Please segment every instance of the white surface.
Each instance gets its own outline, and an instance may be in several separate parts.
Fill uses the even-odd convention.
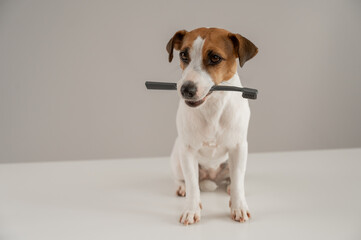
[[[361,239],[361,149],[257,154],[250,154],[246,183],[246,193],[249,206],[253,217],[250,223],[238,223],[230,220],[228,204],[229,196],[223,191],[201,194],[203,206],[201,223],[186,227],[178,223],[184,200],[175,196],[175,187],[171,178],[168,158],[88,161],[45,163],[0,164],[0,239],[48,240],[69,239],[230,239]]]

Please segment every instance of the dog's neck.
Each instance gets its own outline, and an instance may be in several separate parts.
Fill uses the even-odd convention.
[[[198,109],[199,113],[204,116],[204,118],[208,121],[214,122],[215,121],[219,121],[220,118],[225,108],[225,105],[228,103],[230,96],[233,93],[226,91],[216,91],[211,94],[203,105]],[[242,87],[238,73],[236,72],[231,79],[225,81],[218,85],[226,85],[233,86]]]

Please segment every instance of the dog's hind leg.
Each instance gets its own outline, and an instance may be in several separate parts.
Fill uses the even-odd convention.
[[[229,168],[228,159],[227,161],[221,164],[218,171],[216,172],[218,172],[216,176],[215,181],[218,185],[222,186],[226,186],[226,190],[229,195],[230,195],[230,183],[231,185],[230,176]]]

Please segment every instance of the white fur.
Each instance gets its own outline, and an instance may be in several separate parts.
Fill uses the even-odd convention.
[[[217,169],[220,165],[228,160],[231,180],[231,215],[235,216],[236,220],[248,220],[247,214],[248,208],[245,197],[244,186],[244,178],[248,153],[247,138],[248,123],[250,116],[250,111],[248,101],[242,97],[240,92],[214,92],[208,96],[205,102],[198,107],[192,108],[186,105],[183,98],[180,101],[176,119],[178,136],[175,142],[171,156],[172,169],[177,182],[181,186],[185,182],[186,192],[186,203],[180,222],[187,224],[194,223],[194,217],[200,218],[200,206],[199,165],[205,169]],[[189,80],[196,82],[199,92],[196,96],[200,99],[206,95],[213,84],[211,77],[202,67],[202,49],[204,41],[202,38],[198,37],[194,42],[190,52],[191,62],[183,72],[182,77],[177,85],[179,90],[183,82]],[[220,84],[224,85],[241,86],[240,80],[237,73],[232,78]],[[210,188],[216,188],[213,184]],[[209,182],[206,185],[210,186]]]
[[[190,54],[191,61],[187,67],[183,72],[180,80],[177,84],[177,88],[180,96],[181,96],[180,91],[181,87],[185,81],[191,80],[196,84],[198,88],[197,95],[198,99],[203,98],[208,93],[210,89],[214,84],[211,77],[207,72],[202,70],[202,51],[204,40],[199,36],[193,43],[192,49],[189,54]]]

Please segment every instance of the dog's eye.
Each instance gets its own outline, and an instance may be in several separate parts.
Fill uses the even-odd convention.
[[[213,54],[215,55],[211,55],[210,58],[210,63],[213,64],[219,64],[217,63],[221,62],[222,58],[220,56]]]
[[[180,54],[180,58],[184,63],[188,63],[189,61],[188,54],[185,52],[184,51],[180,52],[179,56]]]

